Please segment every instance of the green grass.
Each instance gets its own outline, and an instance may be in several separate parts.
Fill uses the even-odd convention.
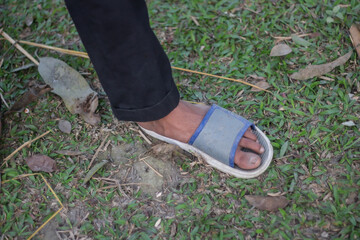
[[[98,110],[102,117],[102,125],[95,127],[87,125],[77,116],[70,114],[56,95],[48,94],[29,106],[30,114],[19,113],[6,120],[3,128],[1,156],[5,157],[23,143],[50,129],[53,133],[25,148],[11,160],[7,166],[0,169],[2,181],[26,173],[32,173],[23,160],[35,152],[48,155],[57,161],[58,169],[53,175],[45,174],[68,210],[81,205],[88,216],[77,228],[77,235],[97,239],[339,239],[359,239],[360,209],[359,199],[360,179],[360,121],[359,56],[354,52],[349,61],[326,75],[335,81],[328,81],[317,77],[304,81],[290,79],[290,75],[309,64],[322,64],[333,60],[353,49],[348,32],[350,25],[360,21],[360,5],[358,0],[336,1],[250,1],[245,5],[235,1],[169,1],[151,0],[148,4],[152,26],[174,66],[256,82],[250,75],[255,74],[266,78],[272,93],[250,92],[250,87],[237,83],[181,72],[174,69],[173,74],[184,100],[219,104],[250,119],[267,132],[275,150],[273,162],[267,172],[256,179],[246,180],[233,178],[199,164],[191,166],[193,160],[177,161],[178,166],[189,173],[191,178],[159,200],[143,197],[135,191],[129,199],[115,189],[96,192],[103,185],[94,179],[85,187],[81,186],[89,162],[109,129],[112,143],[117,144],[141,141],[137,133],[129,129],[130,123],[116,123],[106,99],[101,97]],[[65,48],[85,51],[62,1],[17,1],[4,1],[0,7],[0,25],[11,37]],[[36,194],[50,196],[44,184],[36,177],[2,185],[0,201],[1,205],[0,230],[7,238],[26,238],[57,209],[51,205],[54,199],[33,199]],[[7,102],[11,105],[26,89],[26,84],[31,80],[42,81],[35,67],[11,74],[11,70],[30,62],[7,42],[0,40],[0,54],[4,61],[0,71],[0,89]],[[104,95],[90,61],[30,47],[24,46],[32,55],[57,57],[79,71],[90,73],[86,77],[93,89]],[[283,192],[291,204],[276,213],[256,210],[245,200],[244,195],[251,194],[264,195],[275,192]],[[291,41],[285,41],[294,51],[283,58],[268,57],[275,41],[274,36],[289,36],[294,33],[316,33],[321,33],[317,38],[304,38],[312,44],[306,48]],[[57,130],[57,122],[59,118],[72,122],[73,130],[69,136]],[[68,158],[54,152],[61,149],[85,151],[85,155]],[[71,230],[75,227],[61,215],[54,220],[59,222],[61,230]],[[338,10],[344,17],[336,19],[334,7],[348,4]],[[340,123],[351,120],[357,125],[348,128]],[[100,169],[98,176],[109,177],[111,172]],[[33,17],[33,23],[27,27],[25,22],[27,17]],[[161,226],[158,230],[153,225],[161,217]],[[329,24],[327,18],[332,17],[335,21]],[[166,214],[162,215],[157,209],[165,210]],[[27,194],[32,191],[36,192],[34,196]]]

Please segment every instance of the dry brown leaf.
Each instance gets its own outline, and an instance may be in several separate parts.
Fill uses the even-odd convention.
[[[70,134],[71,130],[72,127],[70,122],[66,120],[59,120],[58,126],[61,131],[65,133]]]
[[[36,81],[30,81],[28,85],[28,91],[23,94],[20,98],[20,99],[16,101],[13,105],[5,114],[6,115],[7,115],[14,112],[19,112],[21,111],[28,105],[32,102],[36,101],[38,97],[52,90],[52,88],[48,85],[40,85],[35,82]]]
[[[98,103],[98,97],[96,92],[92,90],[84,78],[74,69],[69,66],[64,62],[54,58],[47,57],[45,58],[40,58],[40,63],[38,67],[39,72],[45,82],[49,84],[53,88],[53,92],[61,97],[69,111],[74,114],[76,113],[81,115],[85,121],[93,125],[94,125],[100,122],[100,116],[95,113]]]
[[[357,202],[358,198],[357,200],[358,193],[356,192],[351,192],[346,200],[346,204],[350,205],[356,202]]]
[[[270,53],[270,56],[284,56],[292,52],[292,49],[286,44],[278,44],[276,45],[272,48],[272,49]]]
[[[25,19],[25,23],[28,27],[31,26],[34,20],[33,16],[32,15],[28,15]]]
[[[267,89],[271,86],[265,81],[260,81],[261,82],[257,82],[255,85],[263,89]],[[255,92],[259,92],[263,90],[253,87],[252,86],[251,91]]]
[[[266,78],[261,76],[259,76],[255,74],[252,74],[248,76],[250,77],[257,80],[266,80]]]
[[[25,160],[27,164],[32,171],[42,171],[50,173],[56,170],[56,162],[52,159],[49,157],[45,155],[38,154],[27,158]]]
[[[83,152],[79,151],[63,150],[54,151],[56,152],[56,153],[69,156],[75,156],[79,155],[84,154]]]
[[[299,72],[293,73],[290,77],[297,80],[306,80],[314,77],[323,75],[331,71],[336,67],[342,65],[348,61],[352,54],[352,50],[346,54],[340,57],[334,61],[329,63],[318,65],[308,65],[305,69],[301,69]]]
[[[248,202],[253,206],[261,210],[274,211],[278,210],[280,208],[284,208],[288,205],[289,201],[283,196],[279,196],[273,197],[267,196],[247,195],[245,197]]]
[[[349,32],[350,30],[351,39],[354,47],[357,53],[359,58],[360,58],[360,26],[355,24],[353,24],[350,29]]]
[[[171,227],[170,236],[173,237],[176,235],[177,231],[177,224],[175,223],[173,223]]]

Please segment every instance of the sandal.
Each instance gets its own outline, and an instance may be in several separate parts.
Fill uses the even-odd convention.
[[[184,150],[192,153],[196,153],[203,157],[208,164],[221,171],[232,175],[239,178],[254,178],[266,171],[270,164],[273,156],[273,148],[269,140],[263,132],[252,123],[244,118],[216,105],[212,105],[212,106],[205,116],[187,144],[158,134],[152,131],[140,127],[144,132],[153,137],[168,143],[177,145]],[[241,139],[249,126],[257,137],[260,144],[264,147],[265,151],[260,156],[262,160],[260,166],[255,169],[249,170],[245,170],[238,167],[234,164],[234,159],[236,150]],[[250,151],[252,150],[242,148],[242,151]]]

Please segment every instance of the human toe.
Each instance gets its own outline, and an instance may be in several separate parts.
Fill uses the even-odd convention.
[[[244,148],[250,149],[251,150],[259,154],[262,154],[265,150],[263,146],[259,143],[257,142],[243,137],[240,141],[239,143],[239,147]]]
[[[234,161],[237,166],[242,169],[249,170],[255,169],[255,168],[259,167],[261,163],[261,159],[259,155],[253,153],[247,152],[245,152],[238,150],[236,153]]]
[[[248,129],[247,130],[244,135],[244,137],[254,141],[257,141],[257,136],[252,132],[250,128]]]

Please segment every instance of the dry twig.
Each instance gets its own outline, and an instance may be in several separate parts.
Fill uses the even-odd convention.
[[[4,103],[5,105],[9,110],[9,106],[3,96],[1,92],[0,94],[1,99]]]
[[[0,30],[0,34],[7,40],[12,44],[21,52],[33,62],[34,64],[39,65],[39,62],[34,58],[23,48],[13,39],[6,33],[1,29]]]
[[[123,186],[138,185],[151,185],[147,183],[122,183],[124,184],[119,184],[111,185],[99,188],[99,189],[96,190],[99,191],[107,189],[114,188],[115,188],[119,186]]]
[[[97,156],[104,145],[106,140],[109,136],[111,134],[107,134],[103,141],[101,143],[96,152],[92,158],[92,159],[88,167],[88,171],[90,169],[92,164]]]
[[[146,157],[139,160],[143,161],[143,162],[150,168],[159,176],[163,178],[163,175],[161,174],[148,163],[144,160],[148,157]]]
[[[19,42],[24,44],[29,45],[46,49],[52,50],[66,54],[76,56],[85,58],[89,58],[88,54],[85,52],[81,52],[72,50],[64,49],[56,47],[50,46],[43,44],[35,43],[27,41],[20,40]]]
[[[271,36],[276,39],[275,44],[277,44],[282,41],[287,40],[292,40],[292,37],[291,36],[287,37],[275,36]],[[296,33],[296,36],[300,37],[300,38],[308,36],[311,37],[316,37],[320,35],[319,33],[306,33],[308,34],[303,34],[297,35]]]
[[[141,136],[142,137],[143,137],[146,142],[150,145],[153,143],[143,134],[141,130],[138,130],[138,131]]]
[[[25,147],[29,145],[35,141],[51,132],[49,129],[48,131],[44,133],[32,140],[30,140],[23,144],[8,156],[4,159],[4,161],[0,167],[1,167],[9,160],[18,152]]]

